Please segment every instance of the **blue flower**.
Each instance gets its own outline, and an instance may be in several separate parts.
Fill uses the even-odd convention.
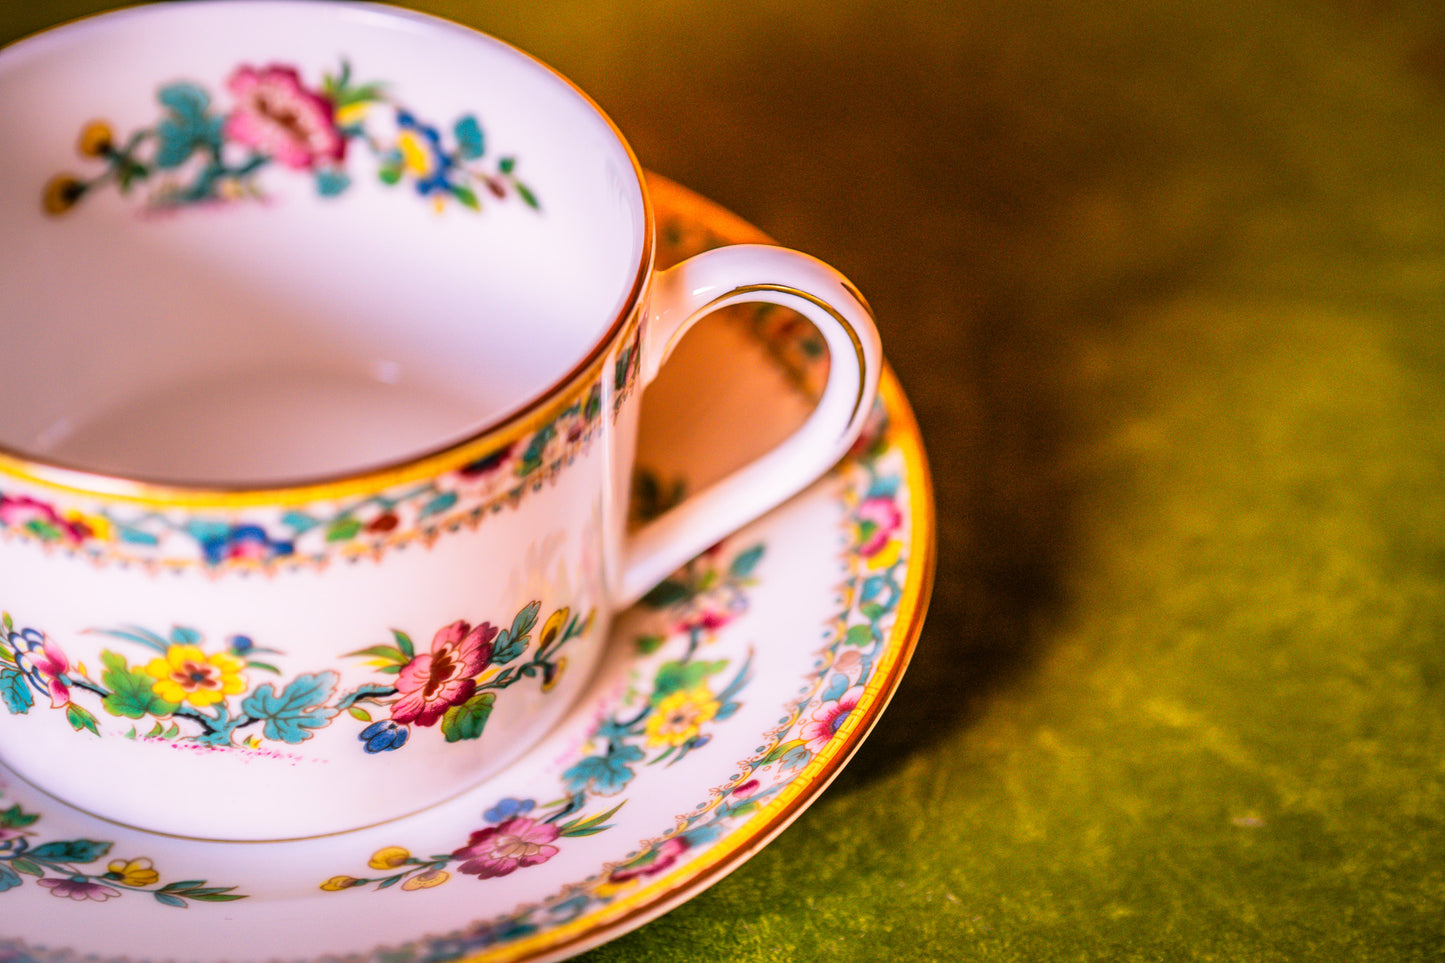
[[[420,121],[408,111],[397,112],[398,133],[397,144],[402,168],[413,177],[418,193],[424,196],[437,192],[451,193],[452,189],[450,176],[456,164],[451,156],[442,148],[440,134],[436,128]]]
[[[207,564],[218,565],[231,560],[251,560],[263,562],[279,557],[291,556],[294,552],[294,546],[291,542],[272,538],[261,526],[253,525],[217,526],[213,528],[202,524],[192,526],[193,531],[199,539]]]
[[[531,811],[535,806],[535,801],[531,799],[522,800],[508,797],[501,800],[483,814],[483,818],[492,823],[500,823],[514,817]]]
[[[410,729],[391,720],[382,720],[373,723],[362,730],[358,737],[365,745],[365,751],[369,753],[377,753],[401,748],[407,741]]]

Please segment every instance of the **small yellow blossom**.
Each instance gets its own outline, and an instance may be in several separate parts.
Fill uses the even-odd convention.
[[[424,871],[408,879],[402,883],[401,888],[407,891],[413,891],[432,888],[447,882],[450,877],[450,873],[440,868],[433,868]]]
[[[719,707],[715,697],[706,686],[702,685],[689,690],[680,690],[669,695],[659,704],[647,722],[647,745],[652,748],[663,746],[678,747],[699,735],[702,726],[717,714]]]
[[[392,870],[406,863],[411,857],[410,851],[398,846],[390,846],[377,850],[371,857],[367,865],[374,869],[385,871]]]
[[[108,877],[128,886],[135,887],[147,887],[159,881],[159,874],[153,867],[152,861],[148,857],[128,860],[113,860],[108,865]]]
[[[339,875],[331,877],[320,885],[320,888],[325,891],[336,892],[355,887],[355,886],[364,885],[365,881],[348,875]]]

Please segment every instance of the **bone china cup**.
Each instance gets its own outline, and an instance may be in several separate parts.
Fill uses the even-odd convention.
[[[603,648],[609,618],[689,558],[820,477],[848,450],[870,409],[882,359],[866,304],[837,272],[803,255],[771,247],[734,245],[655,272],[651,208],[636,159],[609,120],[565,78],[499,41],[454,24],[382,6],[300,0],[223,0],[137,7],[59,27],[0,50],[0,358],[0,759],[28,781],[89,812],[144,829],[211,839],[295,839],[394,819],[449,798],[519,757],[578,699]],[[640,528],[628,529],[628,498],[640,399],[673,344],[700,316],[739,301],[768,301],[802,312],[827,340],[831,373],[815,413],[782,445]]]

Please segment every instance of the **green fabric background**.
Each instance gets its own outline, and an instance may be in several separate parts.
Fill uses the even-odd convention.
[[[844,269],[874,302],[889,355],[918,411],[937,478],[940,561],[932,610],[913,666],[874,735],[833,787],[782,837],[717,887],[588,960],[1403,960],[1445,958],[1445,69],[1445,7],[1380,0],[886,1],[437,0],[411,4],[489,30],[544,57],[591,91],[630,136],[643,162]],[[115,3],[2,1],[0,41]]]

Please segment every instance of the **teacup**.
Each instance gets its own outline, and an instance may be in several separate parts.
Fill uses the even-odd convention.
[[[504,43],[455,24],[382,6],[300,0],[230,0],[135,7],[53,29],[0,51],[0,128],[13,133],[0,148],[0,357],[0,760],[55,796],[105,818],[160,832],[219,839],[298,838],[394,819],[452,797],[520,757],[577,701],[604,646],[609,618],[686,560],[810,484],[846,453],[870,410],[882,359],[865,302],[839,273],[802,254],[766,246],[729,246],[655,272],[650,204],[635,155],[600,109],[558,73]],[[626,524],[640,397],[673,345],[702,316],[746,300],[799,310],[827,340],[832,363],[816,412],[782,445],[634,532]]]

